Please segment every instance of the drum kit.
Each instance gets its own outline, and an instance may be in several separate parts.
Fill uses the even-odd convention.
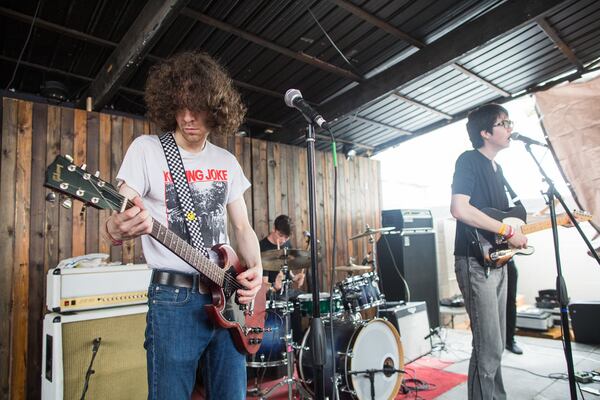
[[[347,273],[347,278],[337,282],[333,293],[320,292],[318,305],[314,304],[312,294],[303,292],[290,298],[290,286],[292,281],[288,272],[303,269],[310,265],[310,252],[298,249],[280,249],[261,253],[263,269],[269,271],[281,271],[284,277],[281,291],[274,298],[268,299],[264,336],[259,351],[247,359],[248,375],[254,382],[248,394],[263,399],[273,396],[278,388],[287,386],[289,400],[296,396],[306,399],[313,398],[313,381],[315,372],[311,348],[312,338],[309,321],[315,307],[319,307],[326,334],[324,377],[325,393],[334,393],[338,399],[393,399],[398,392],[402,382],[403,362],[404,356],[399,334],[393,325],[384,319],[376,317],[368,319],[363,317],[365,310],[374,310],[385,303],[385,298],[379,289],[376,258],[374,253],[372,265],[337,266],[334,270]],[[375,253],[374,235],[393,228],[373,229],[368,227],[365,231],[349,239],[368,237]],[[280,380],[273,387],[263,388],[264,380]]]

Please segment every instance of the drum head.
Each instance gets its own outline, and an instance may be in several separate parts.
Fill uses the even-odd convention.
[[[381,370],[386,365],[403,371],[404,366],[403,362],[404,356],[399,334],[392,324],[382,319],[374,319],[361,328],[356,335],[352,348],[353,357],[349,359],[349,365],[346,365],[346,374],[350,379],[352,386],[359,400],[371,399],[371,389],[369,377],[363,375],[350,375],[350,371],[363,371],[369,369]],[[393,399],[399,391],[402,380],[402,373],[393,373],[388,375],[378,372],[375,376],[375,395],[377,399]]]

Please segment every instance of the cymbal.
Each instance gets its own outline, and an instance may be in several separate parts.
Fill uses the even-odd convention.
[[[261,257],[263,270],[268,271],[280,271],[285,261],[287,260],[287,265],[289,270],[295,270],[309,267],[311,263],[310,252],[299,249],[287,249],[286,255],[283,249],[274,249],[262,252],[261,253]]]
[[[337,271],[356,272],[359,271],[367,271],[372,269],[372,266],[368,265],[352,265],[348,266],[336,266],[335,269]]]
[[[390,231],[396,229],[393,227],[388,227],[378,228],[374,229],[374,228],[367,227],[365,231],[355,235],[348,240],[352,240],[371,235],[375,233]]]

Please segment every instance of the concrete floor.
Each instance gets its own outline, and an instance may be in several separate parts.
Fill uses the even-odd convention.
[[[524,355],[517,355],[505,350],[502,362],[502,370],[505,386],[509,400],[564,400],[570,398],[568,380],[559,380],[547,378],[548,374],[568,374],[561,340],[556,340],[517,336],[517,341],[524,351]],[[446,371],[464,374],[468,374],[468,366],[471,349],[471,335],[469,330],[445,329],[441,333],[441,339],[445,341],[445,350],[434,351],[430,356],[446,361],[453,361],[453,364],[445,368]],[[583,371],[600,370],[600,346],[595,346],[576,343],[572,343],[574,366],[575,371]],[[436,398],[440,400],[467,399],[467,384],[466,382]],[[583,391],[583,398],[579,391],[577,399],[600,399],[600,397]],[[600,382],[595,382],[588,384],[579,384],[583,387],[588,387],[600,390]]]

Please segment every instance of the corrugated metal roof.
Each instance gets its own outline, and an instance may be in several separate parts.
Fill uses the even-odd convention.
[[[280,128],[298,119],[298,113],[284,105],[281,95],[291,87],[301,90],[305,98],[320,106],[344,101],[348,87],[367,84],[363,79],[371,78],[413,55],[468,22],[501,8],[513,4],[515,0],[448,0],[443,2],[432,0],[283,0],[279,1],[261,0],[193,0],[160,37],[133,74],[107,105],[111,108],[140,114],[144,112],[142,91],[149,68],[160,59],[187,49],[201,49],[221,60],[237,83],[248,110],[249,125],[254,136],[277,140]],[[517,94],[576,68],[534,20],[523,26],[455,59],[456,67],[452,64],[430,69],[425,64],[422,75],[398,87],[387,88],[403,97],[388,95],[365,103],[335,121],[333,132],[342,141],[360,144],[362,149],[381,149],[417,135],[462,116],[467,111],[486,102],[505,99],[503,93]],[[35,95],[46,80],[59,80],[68,87],[70,101],[82,96],[146,5],[144,0],[102,0],[92,3],[79,0],[43,3],[11,88]],[[573,51],[583,66],[600,58],[600,2],[592,0],[570,0],[545,15],[545,20]],[[9,0],[0,5],[1,44],[0,83],[4,88],[8,84],[28,34],[38,2]],[[344,61],[314,19],[318,21],[349,61]],[[277,133],[267,136],[262,133],[266,127],[274,128]],[[302,138],[292,138],[289,142],[299,144]],[[306,61],[308,55],[321,64]]]

